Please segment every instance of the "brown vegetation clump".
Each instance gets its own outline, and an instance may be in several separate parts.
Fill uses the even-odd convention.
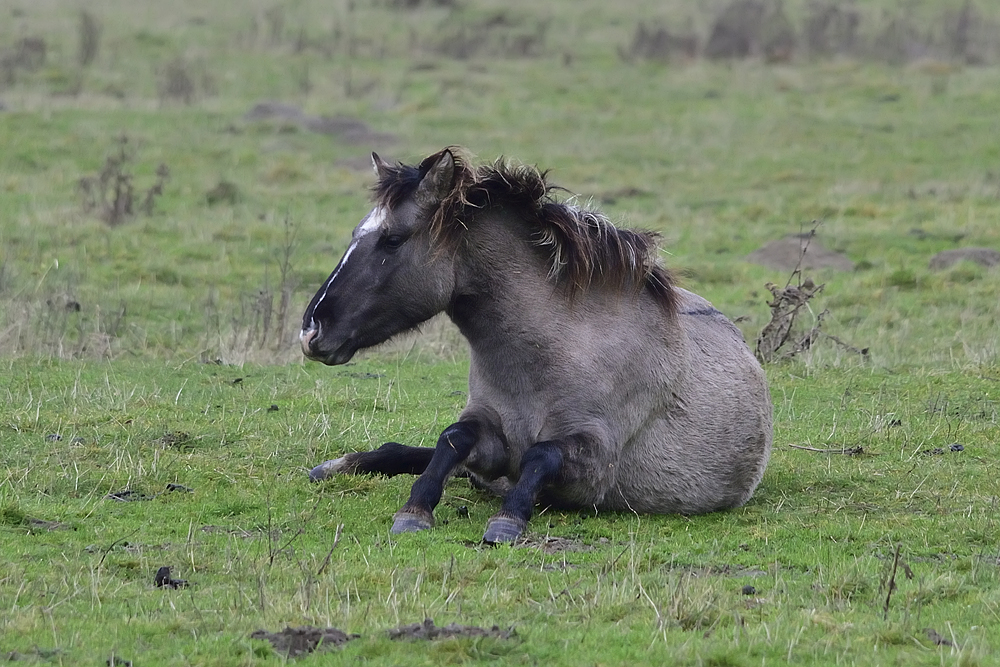
[[[78,27],[79,41],[78,62],[81,67],[86,67],[90,65],[95,61],[99,51],[101,33],[102,29],[100,23],[92,14],[85,10],[80,10]]]
[[[808,5],[802,31],[802,41],[805,48],[812,56],[829,56],[853,53],[857,46],[858,33],[861,17],[859,11],[850,3],[837,2],[836,0],[816,0]]]
[[[47,54],[47,46],[45,40],[39,37],[25,37],[18,40],[12,49],[0,52],[0,85],[10,86],[15,83],[18,71],[33,72],[45,65]]]
[[[621,59],[630,62],[640,59],[659,61],[668,61],[677,59],[690,60],[697,56],[699,44],[697,35],[691,30],[675,33],[664,27],[647,27],[645,23],[639,23],[633,36],[631,44],[626,48],[619,47],[618,52]]]
[[[926,58],[950,60],[972,65],[982,65],[1000,60],[1000,25],[985,14],[973,0],[942,9],[932,21],[919,18],[908,8],[881,10],[859,8],[853,0],[807,0],[797,21],[793,23],[781,0],[730,0],[711,21],[707,36],[701,36],[690,27],[694,22],[688,19],[688,29],[676,30],[668,26],[651,27],[644,22],[638,24],[629,44],[618,47],[619,57],[628,62],[644,59],[664,62],[681,58],[692,59],[700,52],[705,58],[716,60],[758,58],[770,62],[788,62],[800,53],[817,59],[845,55],[896,64],[903,64]]]
[[[710,36],[705,48],[705,56],[712,59],[746,58],[758,51],[760,35],[766,9],[761,0],[735,0],[724,8],[713,24]]]
[[[169,102],[180,102],[186,105],[190,105],[200,97],[207,97],[216,93],[216,83],[202,63],[192,62],[179,56],[168,61],[157,70],[157,85],[158,93],[161,104]]]
[[[82,196],[84,213],[94,214],[111,226],[117,226],[135,218],[138,213],[148,215],[152,214],[156,198],[162,195],[165,184],[169,176],[169,168],[164,164],[160,164],[156,171],[156,180],[143,194],[140,202],[136,205],[136,194],[133,182],[132,166],[135,160],[136,151],[126,134],[118,138],[116,146],[106,158],[102,169],[95,175],[82,177],[78,182],[78,190]]]
[[[433,51],[441,55],[461,60],[482,56],[488,56],[504,58],[518,58],[537,57],[541,55],[546,43],[549,21],[531,21],[503,9],[479,21],[454,25],[443,30],[442,35],[432,47]]]
[[[796,320],[803,308],[808,309],[808,302],[823,290],[824,285],[816,285],[808,278],[797,285],[786,284],[784,288],[768,282],[766,286],[774,298],[768,303],[771,313],[770,320],[761,331],[757,340],[755,352],[758,359],[763,363],[791,357],[810,348],[819,332],[825,312],[816,317],[816,325],[803,335],[792,338],[794,325]],[[781,351],[790,341],[791,345],[786,350]]]
[[[844,342],[835,336],[822,331],[823,320],[830,311],[824,310],[816,315],[813,326],[803,333],[796,333],[795,323],[803,312],[812,312],[809,302],[823,290],[824,284],[817,285],[802,273],[805,258],[816,233],[819,223],[815,223],[808,233],[796,235],[799,245],[798,261],[784,287],[768,282],[766,286],[772,295],[772,300],[768,303],[770,318],[759,334],[756,342],[755,355],[763,363],[789,359],[809,349],[821,338],[827,338],[846,350],[867,357],[868,348],[859,349]]]

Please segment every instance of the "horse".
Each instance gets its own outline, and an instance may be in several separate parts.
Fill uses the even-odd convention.
[[[350,453],[314,467],[309,474],[314,482],[336,474],[417,475],[408,500],[394,516],[392,534],[430,529],[447,480],[459,472],[505,493],[498,512],[486,523],[484,543],[511,543],[523,536],[536,504],[640,513],[692,515],[739,507],[748,502],[763,476],[772,445],[772,406],[765,376],[738,328],[703,298],[676,285],[671,272],[660,264],[655,233],[618,228],[603,213],[556,199],[543,171],[503,160],[475,167],[461,147],[448,147],[415,165],[391,164],[372,153],[377,180],[373,188],[374,206],[355,228],[348,249],[304,311],[300,342],[305,357],[330,365],[347,363],[358,350],[373,347],[443,312],[456,324],[471,350],[467,403],[456,422],[444,429],[433,448],[387,443],[375,450]]]

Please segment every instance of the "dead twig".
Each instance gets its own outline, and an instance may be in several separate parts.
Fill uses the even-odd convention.
[[[914,575],[910,567],[906,563],[902,561],[900,556],[901,550],[901,543],[898,543],[894,551],[891,568],[888,579],[883,579],[880,586],[880,592],[885,591],[886,595],[885,601],[883,607],[883,618],[887,620],[890,607],[891,599],[893,592],[897,589],[896,580],[896,575],[899,568],[902,568],[907,579],[913,580]]]
[[[861,455],[866,453],[862,446],[847,447],[841,448],[816,448],[805,446],[790,444],[788,446],[792,448],[819,453],[830,454],[843,454],[852,456]]]
[[[346,524],[338,524],[336,529],[333,543],[328,552],[321,566],[317,572],[317,577],[321,575],[330,562],[332,553],[339,542],[341,536],[341,532],[345,525]]]
[[[131,537],[135,535],[139,532],[139,528],[131,533],[124,537],[114,541],[107,548],[104,552],[98,564],[98,569],[101,567],[107,556],[113,548],[119,544],[124,543]]]

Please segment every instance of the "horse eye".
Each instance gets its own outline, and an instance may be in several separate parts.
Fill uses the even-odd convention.
[[[386,250],[396,250],[405,242],[406,238],[401,235],[389,235],[383,238],[383,245]]]

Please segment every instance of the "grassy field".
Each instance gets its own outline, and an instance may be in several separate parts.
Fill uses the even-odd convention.
[[[637,34],[663,27],[706,40],[724,3],[472,2],[294,3],[92,2],[84,15],[70,2],[11,0],[0,8],[0,465],[0,657],[43,664],[273,664],[286,656],[250,633],[293,626],[337,627],[360,638],[300,659],[317,663],[418,664],[995,665],[1000,647],[1000,528],[997,524],[1000,271],[968,263],[933,272],[927,262],[940,251],[969,245],[1000,249],[1000,72],[995,45],[977,32],[964,60],[943,47],[961,4],[861,2],[857,44],[846,56],[813,53],[802,29],[791,58],[710,59],[643,52]],[[550,179],[624,224],[661,232],[666,265],[735,320],[751,343],[769,319],[767,282],[786,284],[790,273],[749,264],[746,255],[768,241],[818,227],[818,241],[849,256],[856,269],[810,274],[825,290],[810,304],[828,333],[868,353],[862,357],[827,340],[794,359],[767,367],[776,412],[775,455],[756,497],[741,510],[699,517],[543,512],[519,546],[488,549],[477,542],[497,502],[458,479],[450,482],[434,531],[397,538],[387,534],[393,513],[407,497],[410,479],[339,478],[310,486],[304,470],[328,458],[391,440],[429,447],[464,405],[468,362],[460,338],[443,322],[343,368],[303,364],[294,338],[305,303],[334,266],[368,205],[369,151],[410,162],[449,144],[462,144],[486,161],[503,155],[550,170]],[[515,635],[394,642],[386,631],[430,617],[437,623],[514,629]],[[901,16],[919,27],[923,47],[887,51]],[[303,115],[252,120],[247,112],[267,100],[295,106]],[[786,2],[791,25],[806,26],[814,3]],[[153,585],[162,565],[191,585],[174,591]],[[131,214],[100,179],[133,187]],[[978,25],[997,25],[985,4]]]

